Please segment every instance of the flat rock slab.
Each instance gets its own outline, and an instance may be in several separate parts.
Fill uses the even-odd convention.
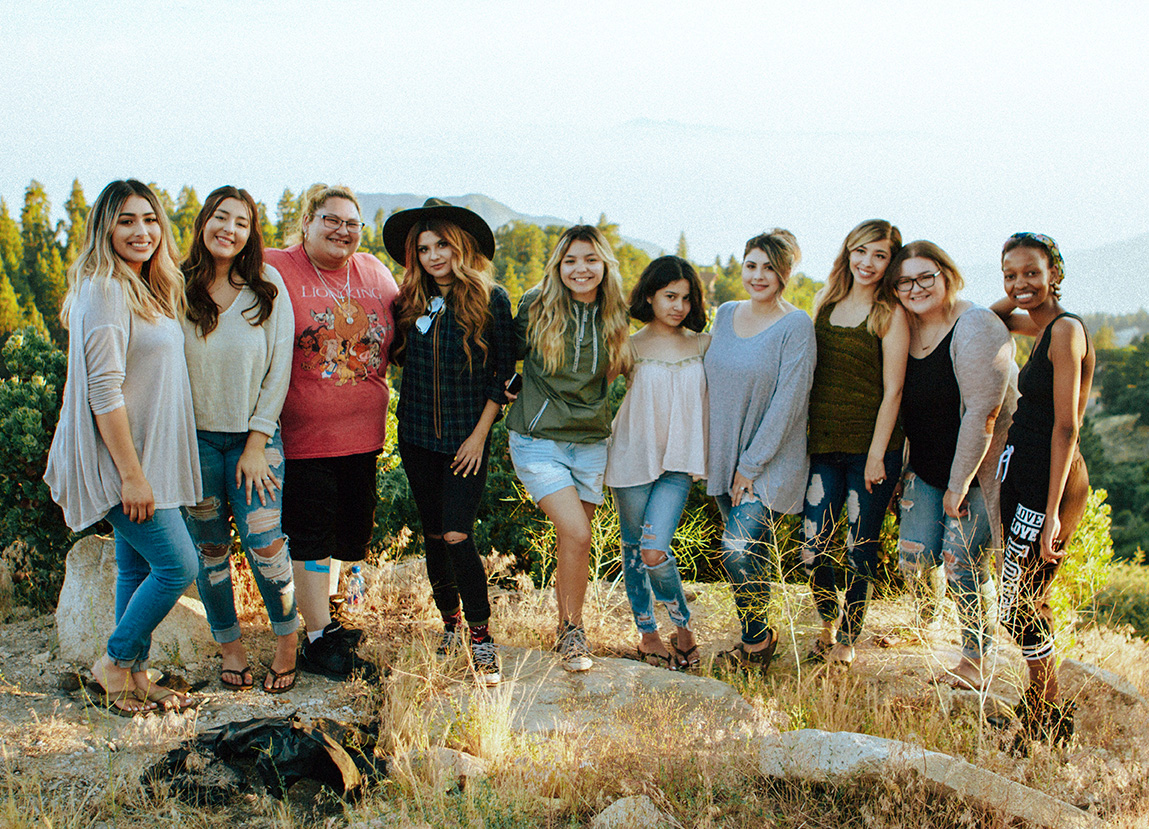
[[[622,737],[634,730],[634,714],[654,704],[662,711],[674,710],[683,722],[701,729],[742,732],[749,736],[756,719],[754,711],[732,686],[719,680],[654,667],[635,660],[595,657],[591,671],[570,674],[562,669],[557,653],[500,645],[503,684],[492,690],[476,688],[458,692],[454,698],[465,708],[478,693],[507,705],[513,731],[542,735],[597,733]]]
[[[1040,826],[1071,829],[1102,826],[1099,819],[1069,804],[994,773],[979,768],[963,760],[906,743],[850,732],[830,733],[808,728],[762,739],[758,768],[764,776],[794,778],[814,782],[842,783],[899,772],[915,773],[954,795]]]

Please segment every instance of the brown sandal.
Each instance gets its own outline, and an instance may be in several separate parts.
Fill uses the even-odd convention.
[[[772,629],[768,629],[771,637],[769,644],[764,648],[758,651],[748,651],[744,643],[740,642],[733,649],[724,652],[720,655],[728,668],[746,672],[756,671],[762,674],[766,673],[775,653],[779,638],[778,634]]]

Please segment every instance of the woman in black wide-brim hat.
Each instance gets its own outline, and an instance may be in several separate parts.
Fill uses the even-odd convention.
[[[465,632],[476,675],[487,686],[501,681],[496,645],[488,629],[490,610],[484,566],[473,537],[473,525],[486,482],[491,428],[500,416],[506,382],[514,372],[516,352],[509,296],[493,279],[494,234],[484,220],[472,211],[430,198],[423,207],[392,214],[383,228],[384,245],[393,259],[406,267],[395,311],[396,329],[391,358],[403,367],[397,413],[399,424],[398,448],[421,518],[428,574],[434,599],[445,623],[439,653],[446,656],[461,645]]]

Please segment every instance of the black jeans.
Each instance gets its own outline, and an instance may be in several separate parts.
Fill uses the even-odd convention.
[[[466,477],[454,474],[451,469],[453,455],[433,451],[400,441],[398,447],[406,474],[420,515],[426,551],[426,564],[435,604],[444,618],[454,615],[462,605],[467,623],[472,626],[488,623],[490,614],[485,570],[473,538],[473,525],[484,490],[488,471],[489,444],[485,447],[482,462],[477,472]],[[442,535],[453,532],[466,534],[465,540],[447,544]]]

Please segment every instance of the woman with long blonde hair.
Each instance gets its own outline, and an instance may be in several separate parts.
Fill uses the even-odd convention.
[[[557,648],[567,671],[586,671],[592,664],[581,615],[588,581],[592,518],[596,507],[601,502],[611,424],[608,397],[610,383],[630,366],[628,307],[623,295],[617,260],[601,231],[590,225],[575,225],[564,232],[547,262],[542,282],[522,296],[515,319],[518,350],[524,362],[522,391],[508,417],[509,445],[516,472],[530,496],[554,524],[556,533],[556,593],[559,617]]]
[[[473,527],[487,479],[491,427],[501,415],[506,383],[514,372],[516,349],[509,296],[493,279],[491,262],[495,249],[494,236],[485,221],[473,211],[431,198],[422,207],[393,214],[383,227],[383,240],[391,256],[406,267],[396,306],[396,332],[391,358],[403,368],[397,413],[399,424],[398,447],[422,524],[428,576],[444,628],[438,652],[445,657],[466,642],[478,680],[491,687],[501,680],[496,644],[489,631],[490,608],[485,569],[473,537]]]
[[[198,557],[179,509],[201,500],[200,471],[182,328],[178,320],[184,309],[182,278],[174,257],[175,246],[165,212],[151,189],[137,180],[115,181],[104,188],[89,213],[84,246],[68,273],[69,286],[60,317],[69,329],[68,377],[60,416],[44,477],[70,528],[78,532],[105,518],[114,528],[116,547],[115,627],[103,656],[91,667],[106,709],[127,718],[159,709],[185,710],[193,700],[149,681],[147,667],[152,633],[197,575]]]
[[[867,220],[848,233],[824,287],[815,300],[814,312],[818,359],[810,398],[809,481],[805,499],[803,560],[810,578],[822,629],[808,658],[847,666],[854,659],[854,643],[860,635],[878,561],[880,528],[900,473],[903,436],[897,424],[909,342],[909,329],[905,312],[892,296],[882,290],[883,275],[902,244],[899,230],[885,220]],[[837,594],[837,561],[831,546],[840,522],[847,525],[844,606]]]

